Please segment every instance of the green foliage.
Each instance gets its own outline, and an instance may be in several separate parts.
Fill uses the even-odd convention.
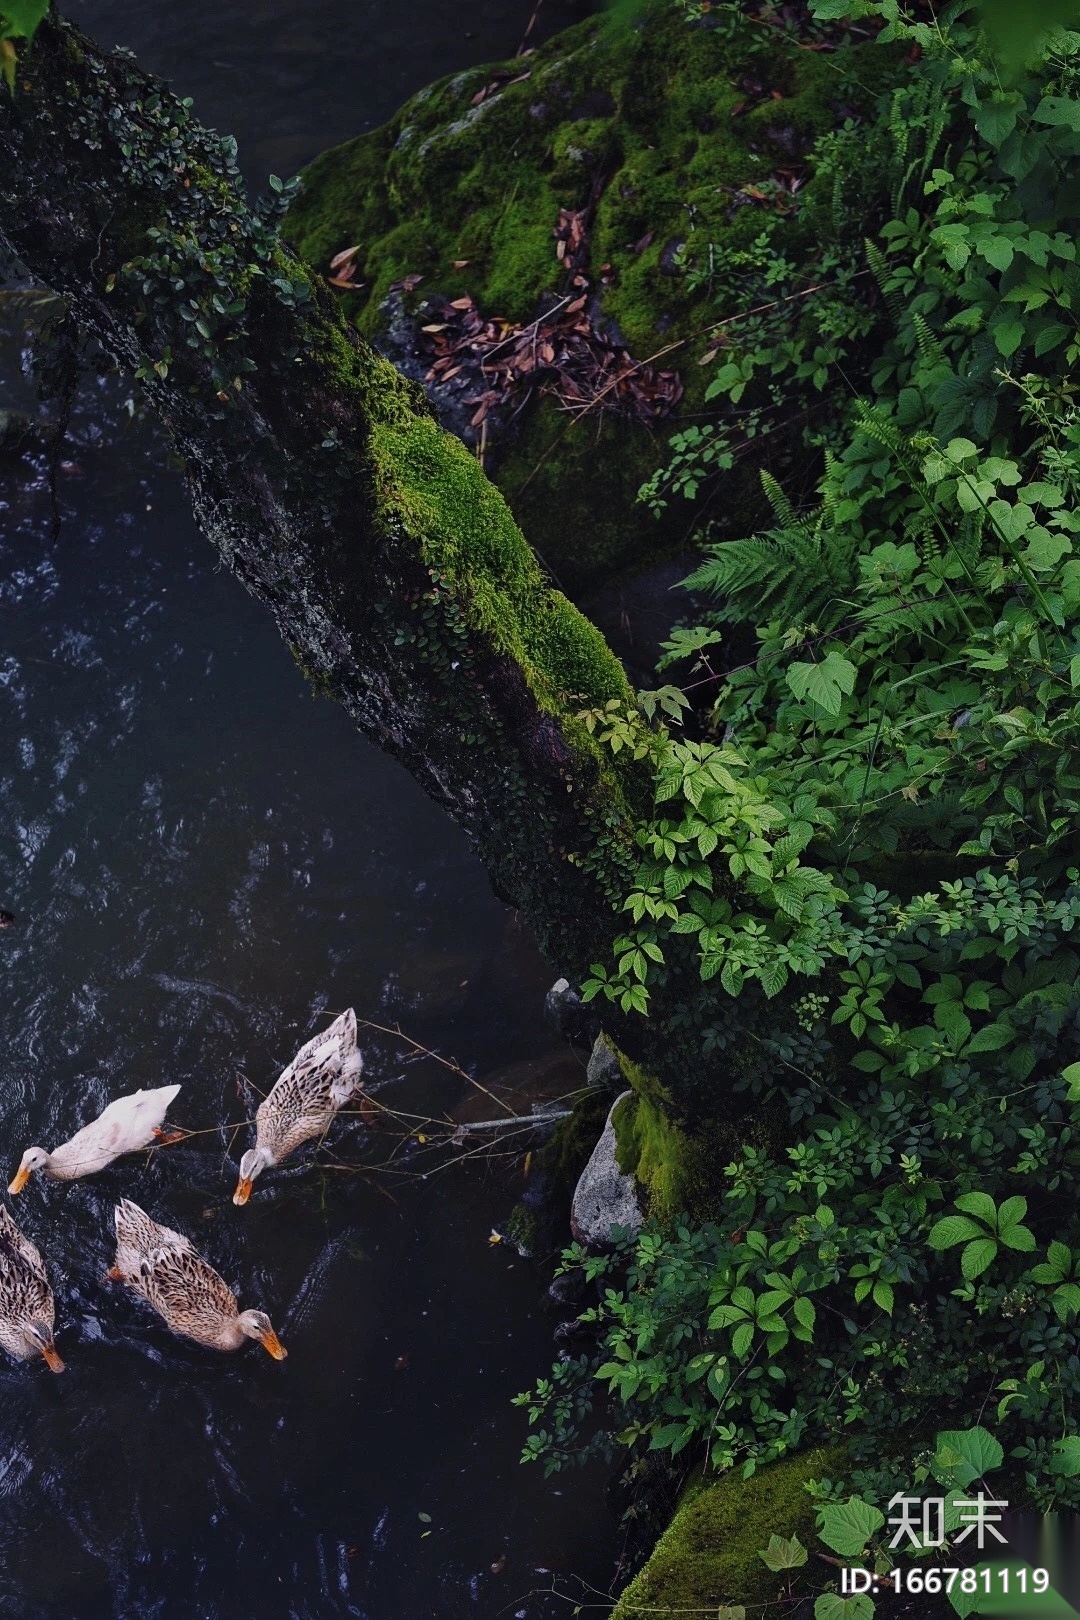
[[[11,94],[15,92],[15,74],[17,55],[14,40],[30,41],[47,13],[49,0],[3,0],[0,10],[0,70]]]
[[[732,1052],[732,1085],[786,1109],[791,1133],[780,1150],[745,1145],[728,1166],[722,1216],[702,1227],[650,1228],[590,1267],[603,1293],[584,1317],[600,1335],[597,1353],[564,1364],[527,1400],[534,1429],[526,1453],[559,1468],[584,1449],[654,1451],[746,1475],[844,1427],[863,1508],[833,1503],[827,1531],[853,1556],[872,1543],[890,1492],[909,1488],[919,1438],[950,1421],[923,1473],[958,1489],[1001,1459],[978,1423],[992,1392],[1008,1461],[1035,1506],[1080,1506],[1080,1451],[1072,1435],[1080,1394],[1076,1107],[1080,1101],[1080,871],[1074,863],[1080,792],[1080,412],[1073,375],[1080,352],[1080,192],[1070,180],[1080,158],[1080,35],[1056,30],[1027,69],[1004,79],[971,18],[909,19],[897,4],[818,0],[819,17],[876,16],[883,46],[903,46],[918,61],[917,78],[885,103],[870,140],[841,134],[825,156],[838,181],[809,271],[780,266],[768,231],[738,266],[698,249],[686,273],[712,277],[727,308],[772,303],[750,321],[732,320],[710,392],[718,407],[647,494],[698,493],[709,467],[794,409],[820,453],[818,498],[809,509],[765,478],[775,524],[763,535],[714,543],[690,583],[716,597],[709,625],[672,636],[671,653],[757,636],[757,655],[717,679],[714,709],[684,735],[672,710],[617,701],[581,717],[599,741],[653,764],[654,807],[636,830],[638,861],[610,962],[594,964],[584,994],[648,1015],[654,990],[696,965],[703,995],[669,1019],[694,1026],[704,1048]],[[598,1385],[617,1418],[581,1433]],[[671,1106],[709,1115],[690,1078]],[[869,187],[888,209],[844,212]],[[818,309],[828,296],[844,308],[830,327]]]

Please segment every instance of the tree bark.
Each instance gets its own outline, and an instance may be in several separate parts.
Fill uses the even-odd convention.
[[[251,206],[235,168],[234,143],[202,128],[183,103],[125,53],[105,54],[68,22],[51,18],[19,60],[14,97],[0,91],[0,241],[40,282],[64,296],[75,324],[139,380],[184,467],[198,523],[240,581],[266,604],[310,681],[343,704],[365,734],[400,761],[467,832],[499,893],[522,910],[550,960],[577,983],[595,960],[607,961],[636,852],[632,837],[653,796],[648,766],[598,746],[576,715],[630,694],[622,668],[598,632],[545,579],[505,504],[461,442],[440,430],[421,389],[403,379],[344,322],[329,288],[277,238],[278,197]],[[599,1007],[616,1038],[663,1076],[700,1058],[699,1038],[686,1035],[685,1007],[702,1002],[695,966],[654,990],[654,1017],[626,1021]]]

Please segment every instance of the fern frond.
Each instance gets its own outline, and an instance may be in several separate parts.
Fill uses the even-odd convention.
[[[911,318],[921,358],[929,364],[939,364],[947,360],[944,352],[923,316],[917,312],[913,312]]]
[[[784,528],[796,528],[799,523],[798,515],[776,478],[767,469],[761,469],[760,476],[762,487],[772,509],[778,525]]]
[[[889,267],[885,257],[876,243],[868,238],[863,241],[868,265],[880,291],[895,327],[899,328],[906,311],[906,306],[895,287],[889,286]]]
[[[821,511],[815,517],[748,539],[723,542],[711,548],[705,562],[684,582],[688,588],[707,591],[723,599],[729,618],[758,623],[775,618],[798,624],[813,622],[827,629],[842,617],[856,582],[857,544],[850,532],[827,524]]]
[[[888,417],[862,400],[857,400],[855,408],[858,429],[897,456],[903,456],[907,450],[907,445],[903,436]]]

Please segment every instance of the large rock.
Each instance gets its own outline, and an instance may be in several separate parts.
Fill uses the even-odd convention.
[[[625,1091],[616,1101],[609,1112],[603,1131],[579,1180],[573,1198],[570,1224],[574,1240],[589,1247],[610,1247],[615,1227],[635,1232],[640,1230],[644,1219],[633,1176],[624,1174],[619,1168],[616,1156],[616,1139],[613,1116],[622,1101],[631,1094]]]
[[[586,1076],[588,1084],[599,1089],[614,1092],[624,1090],[626,1078],[616,1049],[602,1032],[596,1038],[587,1065]]]
[[[665,460],[666,429],[701,420],[720,347],[712,324],[734,311],[716,306],[714,265],[736,263],[769,224],[776,226],[774,253],[796,263],[818,248],[814,208],[832,196],[832,174],[816,177],[815,138],[865,109],[900,61],[872,42],[819,54],[727,6],[688,24],[682,6],[654,5],[629,27],[601,14],[559,33],[526,58],[453,75],[419,92],[386,124],[322,155],[309,169],[286,222],[289,237],[320,272],[348,251],[335,270],[356,323],[408,374],[422,378],[444,422],[474,446],[560,587],[577,597],[598,581],[683,549],[689,511],[680,499],[657,518],[635,499],[639,487]],[[749,532],[763,512],[753,455],[740,456],[709,516],[735,534]],[[474,311],[479,323],[498,323],[490,365],[478,370],[471,340],[429,377],[437,351]],[[628,379],[611,389],[567,363],[585,345],[610,345],[606,371]],[[528,363],[507,399],[501,371],[521,334],[529,335]],[[558,304],[565,319],[549,345],[534,325]],[[681,385],[662,384],[661,371],[678,370]]]

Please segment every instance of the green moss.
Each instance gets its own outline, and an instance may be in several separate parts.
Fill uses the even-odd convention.
[[[678,418],[653,427],[591,414],[577,424],[547,402],[518,421],[519,438],[491,467],[522,527],[561,585],[576,594],[615,571],[682,549],[692,509],[671,508],[660,523],[634,499],[641,484],[664,459],[669,429],[701,412],[708,375],[697,363],[710,341],[706,329],[716,315],[707,286],[692,291],[678,261],[703,256],[709,244],[743,247],[763,228],[758,206],[732,208],[733,192],[763,177],[850,112],[858,113],[901,70],[887,49],[869,43],[824,56],[772,35],[765,75],[759,26],[726,16],[722,27],[688,26],[677,6],[654,4],[639,27],[617,27],[594,17],[547,41],[530,59],[454,75],[415,95],[389,124],[323,155],[311,166],[286,224],[289,234],[308,261],[324,271],[335,252],[357,244],[357,293],[345,295],[360,330],[377,338],[386,317],[380,309],[392,283],[411,273],[424,277],[414,302],[430,291],[453,297],[469,292],[485,315],[521,323],[534,318],[544,296],[566,292],[566,274],[555,253],[554,231],[561,209],[590,209],[589,276],[596,293],[601,265],[609,265],[599,303],[599,320],[641,360],[671,349],[658,363],[679,368],[686,389]],[[758,519],[756,470],[747,462],[724,493],[725,512]],[[784,223],[776,250],[797,259],[814,213],[813,176],[801,192],[805,207]],[[737,110],[747,73],[766,78],[782,97]],[[510,82],[472,105],[499,72]]]
[[[446,577],[471,626],[485,631],[496,648],[509,654],[524,672],[540,705],[562,717],[565,697],[580,694],[593,703],[631,696],[622,669],[599,632],[558,592],[550,591],[503,498],[465,447],[429,420],[414,418],[403,424],[383,423],[373,430],[372,447],[380,466],[388,506],[397,505],[423,540],[424,561]]]
[[[789,1572],[782,1577],[768,1570],[758,1555],[773,1534],[799,1537],[805,1547],[813,1544],[814,1506],[803,1487],[806,1480],[842,1473],[846,1449],[831,1447],[798,1454],[764,1468],[748,1480],[730,1473],[714,1484],[694,1487],[687,1493],[647,1563],[622,1594],[611,1620],[656,1620],[657,1615],[695,1612],[707,1614],[724,1605],[766,1606],[786,1595]],[[792,1590],[806,1592],[820,1575],[812,1559],[793,1573]]]

